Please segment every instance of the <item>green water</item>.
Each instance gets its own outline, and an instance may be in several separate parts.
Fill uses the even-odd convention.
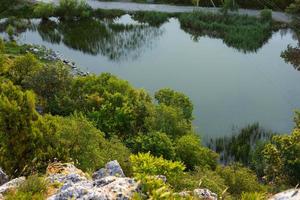
[[[181,91],[188,95],[194,103],[195,108],[194,113],[195,119],[194,123],[198,131],[205,137],[223,136],[231,134],[233,127],[242,127],[250,123],[259,122],[263,127],[279,132],[289,132],[293,126],[293,110],[300,107],[300,73],[280,57],[281,52],[286,49],[288,44],[296,47],[297,41],[292,31],[284,30],[272,33],[268,39],[254,50],[246,53],[242,50],[227,46],[221,39],[208,37],[204,35],[196,39],[188,33],[181,29],[177,19],[173,19],[159,27],[154,27],[139,24],[126,15],[114,23],[102,22],[91,20],[87,22],[61,23],[49,23],[42,25],[35,24],[30,30],[20,33],[19,42],[40,44],[59,52],[82,67],[83,70],[95,73],[109,72],[129,81],[134,87],[143,88],[153,93],[160,88],[168,87]]]

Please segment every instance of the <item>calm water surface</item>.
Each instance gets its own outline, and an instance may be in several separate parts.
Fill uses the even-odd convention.
[[[26,43],[41,44],[60,52],[67,58],[74,61],[85,70],[98,74],[105,72],[109,72],[129,81],[133,86],[146,89],[152,94],[160,88],[169,87],[183,92],[190,97],[194,104],[195,125],[200,133],[206,137],[221,136],[231,134],[233,127],[242,127],[250,123],[259,122],[263,127],[279,132],[289,132],[293,125],[293,111],[300,107],[300,73],[280,57],[281,52],[289,45],[298,45],[291,31],[281,31],[273,33],[272,37],[260,48],[255,52],[244,52],[227,46],[221,39],[215,39],[204,36],[195,40],[192,36],[181,29],[179,22],[175,19],[171,19],[160,27],[134,26],[125,30],[120,30],[116,27],[107,28],[106,25],[92,25],[94,30],[81,29],[74,24],[72,28],[61,26],[63,34],[58,38],[53,28],[46,30],[28,30],[20,35],[20,41]],[[116,23],[129,24],[137,24],[128,16],[124,16]],[[89,37],[82,37],[88,33]]]

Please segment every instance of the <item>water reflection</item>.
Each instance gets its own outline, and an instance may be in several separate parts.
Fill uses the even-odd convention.
[[[56,19],[50,20],[31,20],[27,23],[23,23],[22,29],[19,29],[15,22],[19,21],[14,19],[13,24],[10,20],[6,20],[0,24],[0,31],[5,32],[6,27],[10,24],[14,26],[19,34],[20,34],[28,30],[33,31],[37,31],[43,40],[44,41],[54,44],[58,44],[62,43],[68,47],[91,55],[96,55],[100,54],[107,57],[109,60],[116,61],[121,61],[130,59],[134,60],[138,58],[146,49],[151,48],[155,40],[156,40],[163,34],[163,30],[158,27],[155,27],[144,24],[123,24],[106,21],[102,21],[95,19],[88,19],[77,21],[60,21]]]
[[[134,60],[141,56],[144,51],[152,47],[155,41],[159,39],[163,33],[161,26],[152,26],[147,23],[142,23],[135,21],[128,15],[122,18],[128,18],[131,23],[125,23],[123,19],[118,21],[110,20],[88,19],[77,21],[61,21],[55,18],[48,20],[6,20],[0,24],[0,31],[4,32],[8,24],[12,24],[16,29],[19,34],[28,30],[37,31],[43,40],[50,43],[55,44],[63,43],[68,47],[92,55],[96,55],[100,54],[107,57],[110,60],[119,62],[123,60]],[[268,42],[272,35],[272,31],[258,31],[253,34],[253,30],[247,30],[252,27],[240,27],[226,32],[221,30],[212,28],[208,29],[201,28],[196,31],[181,25],[183,30],[191,35],[193,40],[197,42],[201,37],[206,36],[213,38],[222,39],[227,46],[234,48],[245,53],[255,52]],[[246,38],[244,32],[248,34]],[[248,37],[250,32],[252,37]]]
[[[296,70],[300,71],[300,33],[295,31],[292,32],[293,36],[293,39],[298,41],[298,45],[296,46],[288,45],[287,49],[281,53],[281,57],[283,58],[286,63],[290,63]]]
[[[201,37],[207,36],[211,38],[218,39],[222,39],[225,44],[229,47],[233,48],[237,50],[245,53],[249,53],[256,52],[261,48],[268,42],[272,35],[272,31],[260,31],[250,30],[249,27],[244,27],[246,28],[241,27],[232,29],[228,32],[225,31],[212,28],[213,29],[206,29],[194,30],[187,27],[181,26],[183,30],[191,35],[193,40],[197,42],[201,39]],[[250,38],[249,33],[251,33],[251,37]]]

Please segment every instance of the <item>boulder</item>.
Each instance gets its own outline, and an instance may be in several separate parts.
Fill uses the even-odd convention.
[[[279,193],[275,195],[268,199],[271,200],[299,200],[300,198],[300,189],[290,189],[288,190],[287,190],[283,192]]]
[[[8,182],[9,180],[8,176],[4,173],[2,169],[0,167],[0,186]]]
[[[205,200],[217,200],[218,198],[217,194],[214,193],[207,189],[196,189],[193,191],[193,195],[197,198]]]
[[[61,188],[56,191],[47,200],[66,200],[73,199],[84,200],[88,199],[107,200],[130,200],[134,193],[140,191],[140,184],[133,179],[124,177],[124,175],[122,170],[117,161],[113,161],[106,164],[105,172],[102,178],[97,177],[96,179],[92,180],[85,176],[85,175],[81,170],[77,169],[74,165],[70,164],[55,163],[48,166],[47,171],[47,178],[50,182],[54,182],[62,184]],[[117,175],[122,171],[123,177],[117,176],[107,176],[107,174],[113,174]]]
[[[14,179],[0,186],[0,194],[3,194],[9,191],[10,190],[14,189],[21,185],[26,179],[25,177],[20,177],[15,179]]]
[[[102,168],[95,172],[92,177],[93,177],[94,180],[103,178],[107,176],[112,176],[125,177],[125,176],[121,167],[117,160],[108,162],[105,166],[105,168]]]

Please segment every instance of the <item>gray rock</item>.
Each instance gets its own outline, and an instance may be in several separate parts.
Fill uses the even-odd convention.
[[[1,186],[0,187],[0,194],[3,194],[7,192],[12,189],[16,188],[22,184],[26,179],[25,177],[20,177],[15,179],[14,179],[6,183]]]
[[[125,176],[121,167],[118,162],[119,161],[113,160],[115,161],[111,161],[106,164],[105,168],[102,168],[95,172],[92,177],[93,177],[94,180],[100,179],[106,177],[106,176],[110,176],[125,177]]]
[[[279,193],[275,195],[268,199],[271,200],[299,200],[300,198],[300,189],[290,189],[288,190],[287,190],[283,192]]]
[[[4,171],[0,168],[0,186],[8,182],[9,180],[8,176],[6,175]]]
[[[195,189],[193,192],[194,196],[200,199],[211,200],[217,200],[218,198],[217,194],[214,193],[207,189]]]
[[[57,182],[62,183],[62,187],[51,196],[47,200],[67,200],[71,199],[86,200],[127,200],[131,199],[134,193],[140,191],[140,187],[139,183],[134,180],[130,178],[113,176],[107,176],[108,173],[117,175],[120,173],[124,175],[122,170],[117,161],[113,161],[106,164],[106,168],[98,171],[101,176],[105,174],[105,177],[92,180],[88,179],[82,171],[77,169],[74,165],[70,164],[54,163],[48,166],[47,171],[47,179],[51,182]]]
[[[132,179],[128,178],[124,178],[116,177],[109,176],[99,180],[96,180],[97,182],[86,180],[88,181],[81,181],[76,183],[70,182],[66,182],[56,194],[48,198],[48,200],[67,200],[71,199],[86,200],[94,199],[105,200],[114,200],[118,199],[121,200],[130,199],[134,193],[139,191],[139,184]]]

